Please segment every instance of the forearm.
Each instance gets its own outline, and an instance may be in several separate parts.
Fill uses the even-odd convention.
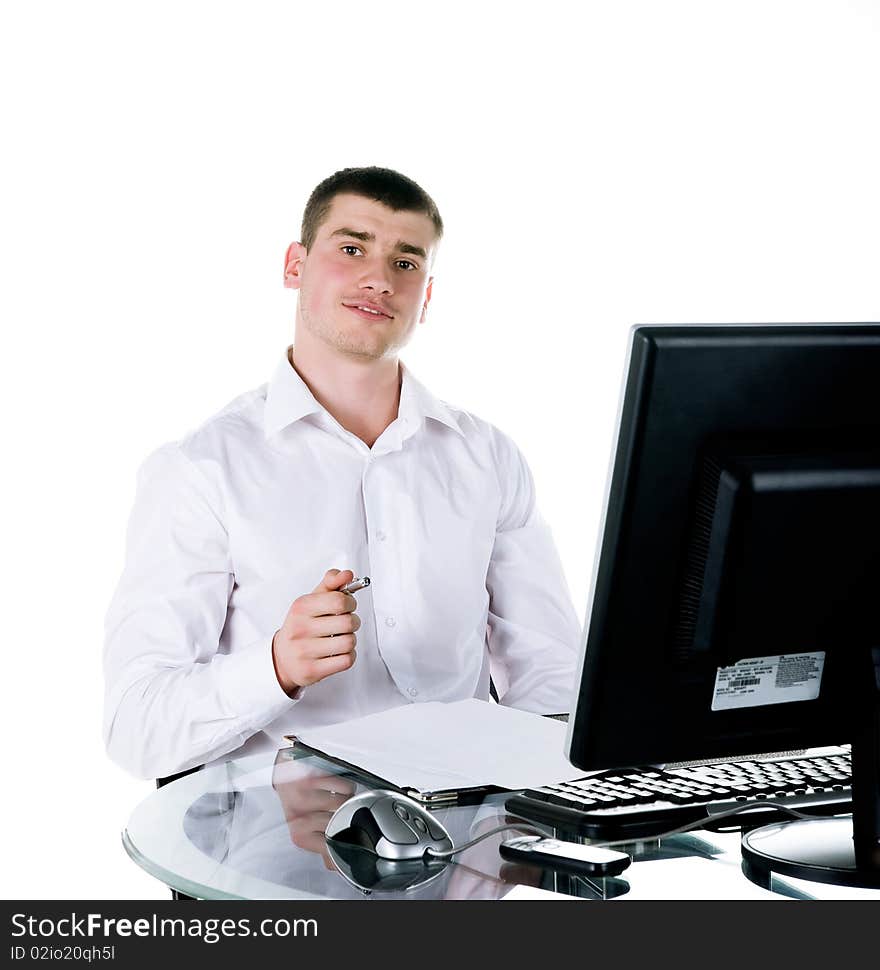
[[[209,662],[172,666],[141,660],[126,665],[116,678],[108,677],[105,704],[104,739],[109,756],[126,770],[142,778],[163,777],[218,758],[236,749],[295,702],[284,694],[273,672],[270,639],[262,639],[232,655],[217,655]]]

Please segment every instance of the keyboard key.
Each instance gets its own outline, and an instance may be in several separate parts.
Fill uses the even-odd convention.
[[[677,826],[676,815],[681,809],[684,821],[693,818],[693,806],[754,804],[770,803],[797,807],[799,799],[819,799],[839,804],[841,812],[848,810],[850,802],[851,763],[849,758],[841,756],[832,758],[802,758],[779,761],[751,761],[690,766],[678,769],[618,770],[613,773],[601,773],[513,796],[507,801],[514,814],[539,821],[578,828],[580,819],[584,820],[584,834],[601,839],[603,831],[618,831],[623,819],[627,827],[624,834],[631,835],[638,828],[641,837],[652,837]]]

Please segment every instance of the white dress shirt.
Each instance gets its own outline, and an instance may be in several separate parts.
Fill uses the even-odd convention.
[[[398,416],[371,447],[343,428],[320,406],[285,356],[270,383],[239,397],[190,435],[155,452],[142,465],[127,537],[126,565],[106,618],[104,739],[111,758],[139,777],[161,777],[206,762],[282,747],[283,735],[408,703],[489,697],[490,668],[504,704],[541,713],[567,712],[571,704],[580,629],[549,529],[537,512],[531,472],[513,442],[490,424],[437,400],[404,368]],[[274,669],[270,645],[294,598],[312,591],[333,566],[372,578],[372,586],[358,593],[357,659],[353,667],[302,690],[295,701],[280,688]]]

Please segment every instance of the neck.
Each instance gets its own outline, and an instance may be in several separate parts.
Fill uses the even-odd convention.
[[[378,360],[343,356],[337,353],[324,353],[297,333],[295,347],[288,351],[288,358],[315,398],[341,426],[371,447],[386,428],[398,417],[401,375],[397,357]]]

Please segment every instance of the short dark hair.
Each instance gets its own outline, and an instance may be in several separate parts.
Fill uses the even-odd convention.
[[[308,250],[314,241],[318,229],[326,217],[336,195],[344,193],[359,195],[378,202],[395,211],[415,211],[428,216],[433,222],[438,240],[443,234],[443,224],[438,208],[429,195],[413,180],[391,169],[371,166],[356,168],[348,168],[338,171],[324,180],[313,190],[305,207],[301,231],[301,242]]]

